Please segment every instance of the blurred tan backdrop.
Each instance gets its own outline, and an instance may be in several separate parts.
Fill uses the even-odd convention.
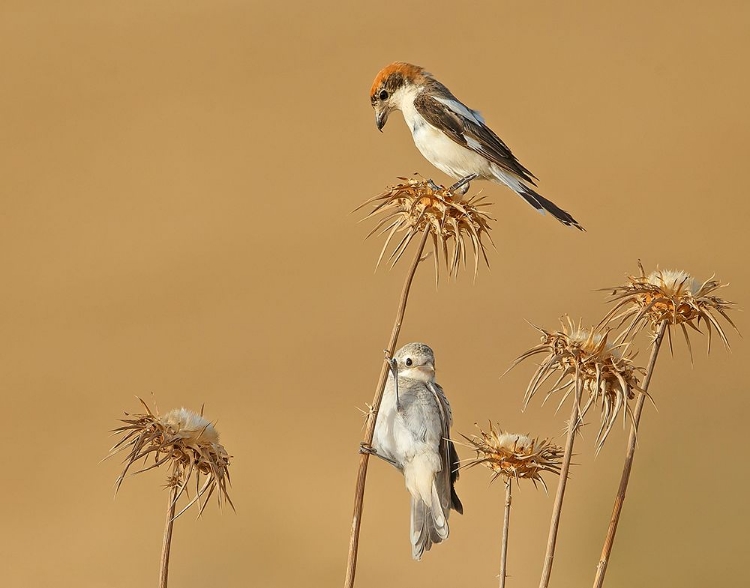
[[[379,3],[218,1],[41,2],[4,0],[0,8],[1,112],[0,170],[1,378],[5,408],[0,499],[3,586],[126,587],[156,585],[164,506],[163,473],[153,472],[127,480],[116,500],[111,497],[119,460],[103,462],[117,419],[153,393],[161,409],[205,406],[231,455],[235,513],[209,508],[201,521],[189,514],[176,523],[171,586],[337,586],[343,581],[363,406],[371,399],[406,266],[373,273],[380,242],[362,240],[371,227],[349,211],[400,176],[417,171],[446,182],[417,152],[399,114],[378,134],[367,96],[374,73],[393,59],[423,64],[485,118],[540,180],[540,192],[573,213],[589,231],[582,235],[538,214],[506,189],[477,183],[494,202],[492,269],[435,287],[429,265],[418,275],[401,342],[423,340],[435,347],[440,380],[453,403],[456,434],[491,419],[509,430],[562,438],[563,415],[537,403],[521,414],[522,391],[534,367],[532,363],[499,378],[515,356],[539,340],[526,321],[553,328],[563,312],[595,323],[607,309],[598,288],[620,283],[641,258],[647,268],[674,266],[732,283],[722,294],[746,307],[750,298],[748,255],[749,40],[750,4],[743,2],[593,2]],[[610,586],[738,586],[747,554],[747,343],[731,332],[732,354],[717,346],[708,358],[698,338],[693,369],[680,340],[674,358],[662,353],[652,390],[659,410],[647,409],[631,488],[608,577]],[[357,586],[494,586],[498,567],[502,490],[481,470],[465,471],[458,487],[467,514],[451,519],[452,537],[417,563],[410,560],[407,495],[399,474],[379,461],[370,466]],[[618,427],[599,456],[593,458],[594,429],[589,427],[578,453],[564,513],[553,586],[584,586],[591,582],[618,478],[626,433]],[[514,501],[508,586],[537,585],[552,499],[524,485]],[[744,314],[734,314],[740,329],[749,332]]]

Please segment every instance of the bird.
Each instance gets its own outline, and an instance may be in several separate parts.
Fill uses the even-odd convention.
[[[455,491],[455,483],[458,478],[459,459],[450,436],[452,421],[451,407],[443,390],[435,381],[435,360],[433,350],[424,343],[414,342],[404,346],[395,353],[391,361],[391,371],[385,388],[375,426],[371,452],[403,472],[406,487],[411,496],[411,515],[410,536],[413,559],[418,560],[435,544],[447,540],[449,533],[448,518],[451,509],[463,514],[463,506]]]
[[[478,111],[470,109],[459,100],[440,82],[422,67],[404,62],[394,62],[379,71],[370,90],[371,104],[375,111],[376,126],[382,132],[390,113],[395,110],[400,110],[411,132],[415,145],[424,157],[442,172],[458,180],[450,189],[464,195],[470,183],[474,179],[490,180],[508,187],[541,213],[547,212],[564,225],[584,230],[572,215],[536,192],[530,185],[536,187],[536,176],[523,166],[505,143],[487,126],[483,117]]]

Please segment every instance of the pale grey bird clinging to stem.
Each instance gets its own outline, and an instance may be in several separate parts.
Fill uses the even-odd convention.
[[[386,385],[376,423],[373,440],[373,453],[399,469],[404,475],[406,486],[411,495],[411,531],[412,557],[417,560],[435,543],[440,543],[449,536],[448,518],[451,508],[463,514],[463,507],[453,487],[458,477],[459,460],[449,434],[452,421],[451,408],[443,390],[435,381],[435,362],[433,350],[423,343],[409,343],[396,352],[392,361],[393,370]]]

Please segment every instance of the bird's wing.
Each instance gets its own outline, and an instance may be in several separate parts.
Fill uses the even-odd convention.
[[[441,501],[446,510],[451,507],[458,512],[463,513],[463,507],[454,490],[454,485],[459,476],[459,459],[453,443],[450,439],[450,427],[452,423],[452,411],[448,400],[441,386],[436,383],[429,383],[428,387],[436,399],[441,416],[442,426],[442,439],[440,448],[442,468],[440,475],[444,482],[440,486]]]
[[[428,387],[432,393],[436,400],[441,414],[441,418],[443,429],[443,436],[448,438],[450,426],[452,425],[452,411],[447,398],[441,386],[434,382],[428,383]]]
[[[417,111],[427,122],[441,131],[451,139],[460,145],[477,153],[494,163],[504,170],[536,186],[535,176],[519,162],[510,149],[489,127],[485,125],[482,117],[479,113],[468,108],[446,91],[448,97],[437,97],[429,92],[422,92],[416,97],[414,104]]]

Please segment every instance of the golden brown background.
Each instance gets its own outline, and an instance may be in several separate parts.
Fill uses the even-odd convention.
[[[521,414],[521,396],[534,365],[528,364],[499,379],[515,355],[538,341],[527,321],[554,328],[563,312],[596,323],[606,310],[599,288],[620,283],[641,258],[648,269],[677,267],[732,283],[723,295],[747,307],[750,291],[748,264],[749,8],[748,2],[544,2],[428,3],[205,1],[38,2],[4,0],[0,9],[1,110],[0,179],[3,428],[0,553],[3,586],[131,587],[156,584],[164,505],[162,472],[128,479],[116,500],[111,499],[119,460],[99,463],[112,441],[108,434],[124,411],[138,411],[135,394],[168,408],[205,406],[230,453],[236,514],[211,507],[200,521],[190,514],[176,523],[171,576],[172,586],[338,586],[343,580],[362,416],[358,409],[371,399],[406,266],[372,272],[381,242],[362,240],[372,225],[349,213],[358,203],[414,170],[448,181],[420,157],[399,114],[378,134],[367,95],[374,74],[391,60],[406,60],[426,66],[489,122],[540,179],[540,191],[575,215],[589,230],[582,235],[540,215],[503,187],[475,184],[494,201],[492,268],[435,286],[429,264],[418,276],[401,341],[424,340],[436,349],[440,380],[454,407],[456,433],[493,419],[509,430],[562,438],[563,415],[537,403]],[[610,586],[734,586],[747,576],[747,344],[732,331],[732,354],[697,339],[693,369],[682,341],[661,356],[652,390],[659,410],[647,409],[634,476],[608,578]],[[357,586],[494,586],[498,567],[502,485],[489,486],[486,471],[465,471],[458,487],[467,514],[451,519],[452,537],[417,563],[410,560],[407,495],[400,475],[382,463],[371,464]],[[625,436],[619,426],[598,458],[593,456],[594,426],[579,443],[553,577],[556,587],[590,584],[617,484]],[[526,485],[516,494],[511,532],[509,586],[537,585],[552,499]],[[748,333],[746,316],[736,313],[739,328]]]

